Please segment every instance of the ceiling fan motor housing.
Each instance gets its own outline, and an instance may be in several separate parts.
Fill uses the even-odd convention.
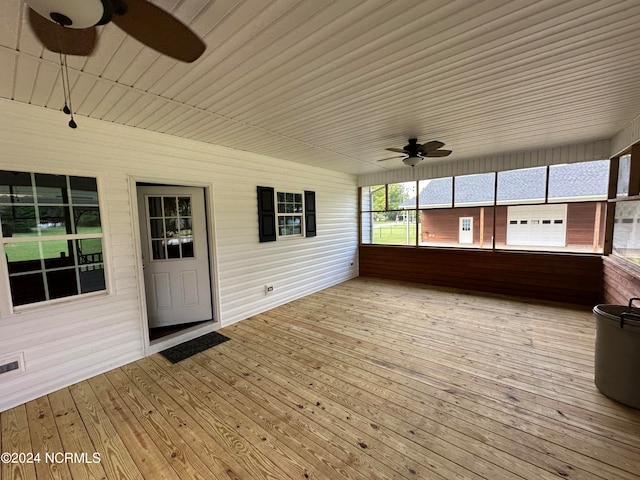
[[[410,143],[403,148],[410,156],[411,157],[418,157],[419,155],[419,146],[416,138],[411,138],[407,141]]]
[[[111,0],[67,0],[63,2],[59,0],[24,0],[28,5],[41,16],[54,22],[66,27],[78,29],[83,29],[105,24],[111,20],[114,10]]]

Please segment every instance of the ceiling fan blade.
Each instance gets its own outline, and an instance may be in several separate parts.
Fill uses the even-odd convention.
[[[431,150],[433,151],[429,151],[424,154],[425,157],[445,157],[451,154],[453,152],[450,150]]]
[[[66,28],[46,19],[29,7],[28,17],[31,28],[35,35],[45,48],[56,53],[64,53],[70,55],[87,56],[91,54],[95,48],[97,41],[97,35],[95,27],[84,29],[76,29]]]
[[[425,153],[430,151],[437,150],[446,145],[442,142],[433,140],[435,141],[430,141],[423,144],[419,146],[419,151]]]
[[[404,158],[407,156],[405,155],[401,156],[398,156],[390,157],[378,160],[377,161],[377,162],[381,162],[386,161],[397,159]]]
[[[205,44],[198,36],[179,20],[158,7],[145,0],[124,0],[128,10],[122,15],[114,15],[112,21],[125,32],[144,44],[163,54],[178,60],[190,63],[199,58],[206,48]]]
[[[386,150],[398,153],[402,153],[407,154],[410,153],[404,150],[405,149],[394,148],[387,148]]]

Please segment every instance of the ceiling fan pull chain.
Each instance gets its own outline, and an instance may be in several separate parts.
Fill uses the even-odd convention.
[[[64,103],[63,112],[70,115],[71,118],[68,124],[70,128],[77,129],[77,125],[74,119],[71,99],[70,84],[68,70],[67,57],[66,53],[60,53],[61,74],[62,78],[63,87]]]
[[[67,88],[66,86],[67,93],[69,109],[71,118],[68,124],[70,128],[77,129],[77,125],[74,119],[73,114],[73,110],[71,98],[71,90],[68,71],[67,55],[65,52],[64,57],[64,64]]]
[[[67,103],[67,95],[65,78],[64,74],[63,61],[63,55],[60,51],[59,55],[60,59],[60,72],[62,83],[63,90],[64,102],[63,112],[66,114],[70,114],[70,110]]]

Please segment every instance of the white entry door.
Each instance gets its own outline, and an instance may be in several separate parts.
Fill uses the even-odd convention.
[[[459,244],[473,244],[473,217],[459,217]]]
[[[148,319],[149,328],[202,321],[212,319],[211,284],[203,188],[188,187],[138,186],[137,189]]]

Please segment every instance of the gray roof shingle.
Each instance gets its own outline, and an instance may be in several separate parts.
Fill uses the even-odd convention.
[[[566,199],[588,197],[606,197],[608,186],[609,160],[594,161],[550,166],[548,199]],[[545,199],[545,187],[546,167],[531,168],[498,172],[497,202],[525,202]],[[456,204],[493,204],[494,189],[493,184],[494,174],[490,173],[456,177],[455,190]],[[452,205],[452,177],[428,180],[419,195],[419,206],[437,206]],[[403,203],[401,207],[410,207],[415,205],[415,197]]]

